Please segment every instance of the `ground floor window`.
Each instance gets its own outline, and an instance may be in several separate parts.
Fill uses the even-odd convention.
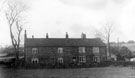
[[[38,64],[39,63],[39,59],[37,58],[32,58],[31,61],[32,64]]]
[[[85,63],[86,61],[86,56],[79,56],[79,62],[81,63]]]
[[[98,62],[99,64],[100,60],[100,57],[98,56],[94,56],[93,59],[94,62]]]
[[[59,64],[63,64],[63,58],[58,58],[58,62]]]

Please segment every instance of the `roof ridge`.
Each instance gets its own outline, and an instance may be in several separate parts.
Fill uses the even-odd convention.
[[[68,39],[66,38],[26,38],[29,39]],[[99,38],[88,38],[84,39],[80,38],[67,38],[70,39],[80,39],[84,40],[91,39],[101,39]]]
[[[99,41],[99,38],[88,38],[84,39],[80,38],[68,38],[70,39],[62,38],[48,38],[50,39],[42,38],[27,38],[25,41],[25,46],[105,46],[105,45],[101,39]]]

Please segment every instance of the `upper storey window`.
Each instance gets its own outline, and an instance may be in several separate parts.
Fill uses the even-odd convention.
[[[93,47],[93,53],[99,53],[99,47]]]
[[[38,48],[32,48],[32,53],[34,54],[38,53]]]
[[[79,53],[85,53],[85,47],[79,47]]]
[[[61,54],[63,53],[63,48],[58,48],[58,53]]]

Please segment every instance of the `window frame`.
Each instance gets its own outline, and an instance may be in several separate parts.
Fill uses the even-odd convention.
[[[86,63],[86,56],[79,56],[79,63]]]
[[[92,50],[94,54],[96,53],[100,53],[100,48],[98,47],[93,47]]]
[[[59,54],[63,54],[63,49],[64,48],[60,47],[57,49],[58,53]]]
[[[93,59],[94,62],[100,63],[100,59],[101,61],[100,56],[94,56]]]
[[[86,48],[84,47],[79,47],[79,53],[86,53]]]
[[[38,48],[32,48],[32,54],[37,54],[38,52]]]
[[[31,63],[34,64],[38,64],[39,63],[39,59],[37,58],[31,58]]]
[[[64,59],[61,57],[59,58],[57,58],[57,63],[62,64],[64,63]]]

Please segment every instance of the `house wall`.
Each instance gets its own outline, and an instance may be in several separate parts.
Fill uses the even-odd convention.
[[[100,56],[101,62],[103,62],[107,60],[107,56],[106,47],[100,47]]]
[[[73,59],[72,58],[76,56],[78,57],[79,56],[86,56],[86,63],[90,64],[91,63],[93,62],[93,54],[94,56],[92,49],[94,47],[85,47],[85,49],[86,53],[82,54],[79,54],[79,50],[78,48],[80,47],[62,47],[63,49],[63,54],[58,54],[58,53],[57,49],[60,47],[33,47],[34,48],[38,48],[38,52],[36,54],[32,54],[32,47],[27,47],[25,49],[25,59],[26,65],[28,64],[32,64],[31,61],[32,58],[37,58],[39,59],[39,63],[40,65],[55,64],[57,63],[57,58],[62,57],[63,57],[64,65],[68,65],[72,63],[73,61]],[[105,47],[99,47],[100,52],[101,53],[97,54],[100,58],[101,62],[105,61],[106,57],[106,54]],[[77,61],[78,63],[78,58]]]

